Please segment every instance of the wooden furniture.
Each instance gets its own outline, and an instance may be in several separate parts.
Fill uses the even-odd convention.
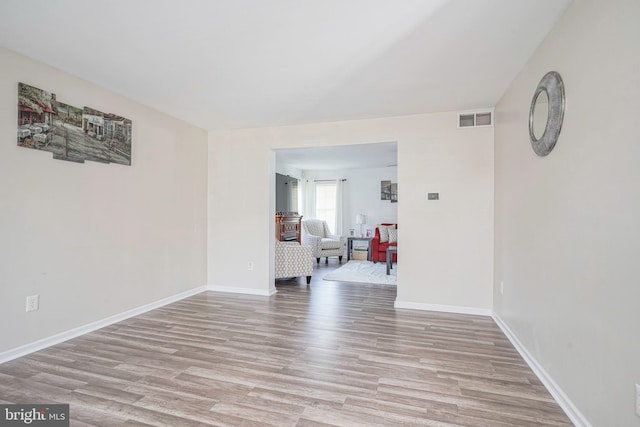
[[[353,241],[365,241],[368,243],[367,256],[367,260],[371,261],[372,249],[372,237],[347,237],[347,262],[353,257],[352,253],[353,251]]]
[[[294,241],[301,242],[301,222],[302,216],[295,213],[278,213],[275,218],[276,222],[276,240],[281,241]]]

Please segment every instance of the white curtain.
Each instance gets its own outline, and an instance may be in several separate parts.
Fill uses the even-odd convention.
[[[344,235],[343,218],[343,210],[345,194],[345,182],[341,179],[336,180],[336,194],[335,217],[335,221],[336,227],[335,234],[340,236]]]
[[[304,218],[309,219],[316,217],[316,203],[315,184],[314,180],[304,179],[299,181],[300,197],[300,213]]]

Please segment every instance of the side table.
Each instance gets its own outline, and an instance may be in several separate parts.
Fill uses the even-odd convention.
[[[390,271],[392,268],[393,258],[393,254],[397,253],[397,246],[389,246],[386,251],[386,275],[390,275]]]
[[[368,243],[367,256],[367,260],[371,261],[372,253],[372,243],[373,237],[348,237],[347,242],[347,261],[351,260],[353,248],[353,241],[365,241]]]

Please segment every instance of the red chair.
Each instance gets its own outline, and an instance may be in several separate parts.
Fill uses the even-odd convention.
[[[375,234],[372,240],[372,251],[371,258],[373,262],[386,262],[386,251],[389,246],[397,246],[397,242],[390,243],[388,242],[380,243],[380,234],[377,226],[375,229]],[[393,254],[393,262],[397,262],[397,254]],[[380,225],[394,225],[397,230],[397,224],[384,224],[384,223]]]

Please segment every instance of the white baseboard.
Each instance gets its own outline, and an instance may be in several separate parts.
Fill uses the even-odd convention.
[[[252,288],[244,288],[232,287],[213,285],[208,285],[206,289],[210,291],[217,292],[231,293],[264,296],[270,297],[276,293],[276,289],[264,290]]]
[[[64,332],[59,333],[13,349],[0,353],[0,364],[29,354],[82,335],[155,309],[183,299],[202,292],[206,290],[206,285],[173,295],[151,303],[108,317]]]
[[[492,310],[471,307],[431,304],[417,303],[395,300],[394,308],[419,310],[444,312],[462,314],[466,314],[486,316],[492,316]]]
[[[588,420],[582,414],[571,401],[568,397],[536,360],[528,351],[513,332],[503,320],[494,312],[492,317],[496,323],[532,370],[536,375],[576,427],[592,427]]]

